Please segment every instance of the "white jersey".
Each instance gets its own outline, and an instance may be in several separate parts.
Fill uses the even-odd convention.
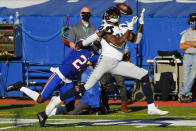
[[[120,47],[118,47],[114,45],[111,43],[106,42],[106,41],[103,37],[100,42],[102,47],[102,51],[101,55],[110,57],[115,58],[119,60],[122,60],[125,49],[126,42]],[[99,30],[103,30],[104,29],[108,26],[112,26],[114,27],[113,30],[113,34],[111,35],[114,35],[118,37],[119,38],[127,31],[127,27],[126,25],[122,25],[114,26],[107,23],[105,23],[101,25],[99,29]]]

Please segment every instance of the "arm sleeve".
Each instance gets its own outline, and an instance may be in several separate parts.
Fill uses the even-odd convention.
[[[84,45],[82,46],[87,46],[91,44],[91,43],[95,41],[99,38],[97,34],[95,32],[94,34],[90,36],[84,40],[83,40],[82,44]]]
[[[135,43],[138,44],[141,42],[142,36],[143,34],[142,33],[138,33],[137,35],[137,39],[136,39]]]

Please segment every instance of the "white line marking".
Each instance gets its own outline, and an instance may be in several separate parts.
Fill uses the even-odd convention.
[[[195,127],[196,125],[196,120],[112,120],[94,119],[48,119],[46,123],[51,125],[62,124],[67,125],[67,124],[79,127],[87,126],[100,125],[132,125],[138,127],[138,128],[144,126],[191,126]],[[9,119],[1,118],[0,121],[1,124],[15,124],[18,126],[23,126],[35,123],[39,122],[38,121],[37,119]],[[11,126],[10,127],[6,127],[0,128],[0,129],[13,128],[15,127]]]
[[[18,125],[14,126],[4,127],[0,128],[0,130],[10,129],[13,128],[26,126],[33,125],[31,124],[24,124],[22,125]]]
[[[6,127],[0,128],[0,130],[11,129],[12,128],[16,128],[16,126],[9,126],[11,127]]]
[[[187,117],[196,117],[196,116],[159,116],[162,117],[173,117],[177,118],[180,117],[178,118],[184,117],[182,118]]]
[[[134,126],[137,128],[141,128],[146,126],[143,125],[141,126]]]

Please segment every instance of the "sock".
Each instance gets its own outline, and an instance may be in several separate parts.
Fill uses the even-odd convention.
[[[23,92],[28,96],[35,101],[37,101],[38,96],[39,98],[39,93],[28,88],[24,87],[23,87],[19,90],[22,92]]]
[[[59,107],[52,110],[52,112],[47,116],[49,117],[54,115],[58,115],[61,114],[65,115],[67,112],[65,105],[63,105],[59,106]]]
[[[128,110],[127,103],[125,102],[123,102],[121,103],[122,107],[123,112],[124,110]]]
[[[145,96],[146,96],[147,102],[149,104],[153,103],[154,99],[153,101],[153,96],[152,89],[150,85],[150,83],[149,83],[146,85],[142,86],[142,89]]]
[[[148,111],[150,109],[154,109],[155,108],[155,104],[153,103],[149,104],[148,105]]]
[[[57,105],[61,103],[61,100],[59,96],[53,96],[50,102],[47,106],[45,110],[47,116],[49,116],[52,111],[54,110]]]
[[[50,114],[47,116],[50,117],[57,114],[57,108],[54,108]]]

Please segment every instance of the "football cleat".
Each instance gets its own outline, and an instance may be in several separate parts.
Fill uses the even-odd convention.
[[[8,86],[6,89],[6,92],[13,91],[20,91],[20,90],[23,85],[23,83],[21,82],[17,82],[13,84]]]
[[[166,115],[170,112],[166,111],[163,111],[159,109],[156,107],[154,108],[148,109],[148,115]]]
[[[39,121],[40,127],[44,127],[45,125],[45,123],[48,117],[45,112],[46,111],[42,112],[41,112],[37,114],[37,116]]]

